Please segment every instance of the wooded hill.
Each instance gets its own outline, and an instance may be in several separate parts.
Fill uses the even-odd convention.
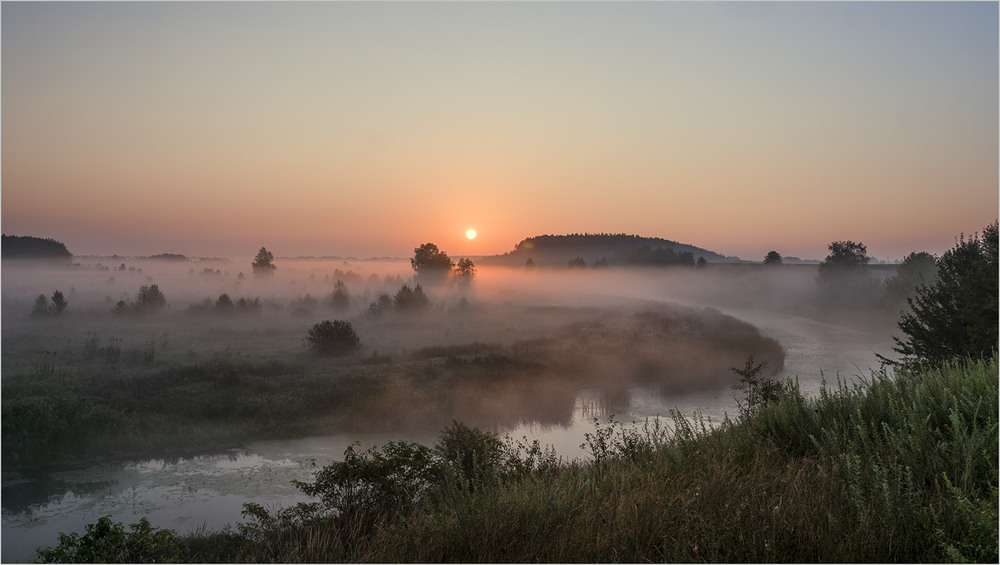
[[[677,264],[693,264],[701,258],[708,262],[739,262],[740,258],[724,256],[718,253],[694,246],[660,238],[623,234],[586,234],[542,235],[527,238],[516,244],[514,250],[505,254],[482,258],[481,263],[486,264],[522,266],[530,259],[536,265],[567,265],[569,261],[580,259],[588,266],[596,264],[619,265],[642,265],[661,266]]]
[[[27,236],[10,236],[2,234],[2,259],[59,259],[68,260],[73,257],[64,244],[56,240]]]

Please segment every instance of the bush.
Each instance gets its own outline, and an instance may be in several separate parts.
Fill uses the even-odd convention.
[[[733,388],[743,393],[744,397],[742,402],[737,399],[741,413],[744,418],[750,417],[762,407],[778,401],[785,389],[782,383],[762,376],[761,374],[768,362],[755,363],[751,354],[746,360],[745,365],[742,369],[734,367],[729,370],[740,376],[740,383]]]
[[[317,323],[309,330],[309,334],[305,339],[305,345],[313,351],[319,354],[335,356],[346,355],[357,349],[360,343],[360,339],[349,322],[339,320],[331,321],[327,320]]]
[[[135,563],[176,562],[181,556],[180,538],[173,530],[153,528],[147,519],[143,518],[129,527],[130,531],[126,531],[122,523],[113,523],[109,515],[99,519],[97,523],[87,525],[85,534],[81,536],[75,533],[59,535],[59,545],[50,549],[38,549],[37,558],[40,562],[57,563]]]
[[[344,452],[344,461],[331,463],[316,473],[314,483],[293,482],[306,495],[319,497],[327,508],[335,510],[345,520],[362,518],[366,521],[382,519],[412,507],[419,499],[422,492],[441,477],[441,467],[431,448],[412,442],[389,442],[379,448],[374,448],[358,453],[352,445]]]

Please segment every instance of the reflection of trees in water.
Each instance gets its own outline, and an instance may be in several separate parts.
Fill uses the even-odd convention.
[[[625,413],[631,406],[631,389],[624,387],[608,387],[598,390],[596,395],[588,395],[581,397],[578,401],[580,416],[586,419],[609,416]]]
[[[578,319],[548,331],[546,336],[518,340],[507,346],[497,343],[476,343],[425,347],[411,353],[409,362],[387,367],[377,395],[352,408],[349,428],[354,431],[439,430],[453,421],[487,429],[507,428],[526,423],[569,426],[573,421],[575,409],[587,417],[626,413],[631,405],[631,387],[653,388],[663,395],[728,388],[736,383],[730,368],[742,365],[747,356],[768,360],[769,368],[780,369],[784,361],[783,349],[775,340],[761,336],[756,327],[711,309],[698,310],[675,307],[632,312],[593,309],[586,320]],[[580,395],[587,388],[595,391],[594,395]]]
[[[54,478],[45,471],[25,477],[23,481],[13,482],[3,487],[2,491],[3,509],[4,517],[21,514],[29,512],[42,501],[49,503],[56,503],[69,492],[79,496],[104,490],[114,485],[115,481],[105,480],[77,482]]]

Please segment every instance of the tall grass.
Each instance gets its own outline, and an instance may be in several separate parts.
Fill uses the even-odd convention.
[[[366,453],[323,469],[310,487],[322,502],[271,513],[259,507],[247,506],[249,521],[234,532],[188,537],[179,560],[215,561],[514,562],[859,562],[997,562],[998,373],[996,356],[989,361],[969,361],[919,373],[875,373],[865,382],[825,387],[817,398],[804,398],[794,382],[786,383],[778,397],[736,421],[727,420],[713,427],[674,413],[672,422],[629,426],[610,420],[584,439],[591,461],[567,463],[526,444],[501,443],[491,434],[458,426],[446,430],[434,450],[395,444],[390,450]],[[371,487],[401,496],[381,512],[338,512],[324,501],[346,509],[352,492],[372,494]],[[395,464],[420,473],[419,481],[393,471]],[[338,490],[348,483],[354,491]]]

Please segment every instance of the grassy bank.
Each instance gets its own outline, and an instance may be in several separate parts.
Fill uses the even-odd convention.
[[[273,513],[251,505],[239,530],[180,538],[137,528],[130,534],[105,523],[82,538],[65,538],[59,549],[39,555],[48,560],[78,560],[90,556],[104,561],[295,562],[356,561],[387,562],[694,562],[882,562],[997,561],[998,369],[996,357],[988,361],[973,361],[918,373],[874,374],[868,382],[826,388],[818,398],[804,398],[791,382],[772,403],[749,407],[746,417],[710,429],[677,416],[670,427],[604,425],[586,439],[592,462],[565,464],[536,446],[500,442],[489,434],[457,425],[446,429],[435,449],[400,443],[348,457],[321,470],[303,490],[318,496],[318,503]]]

